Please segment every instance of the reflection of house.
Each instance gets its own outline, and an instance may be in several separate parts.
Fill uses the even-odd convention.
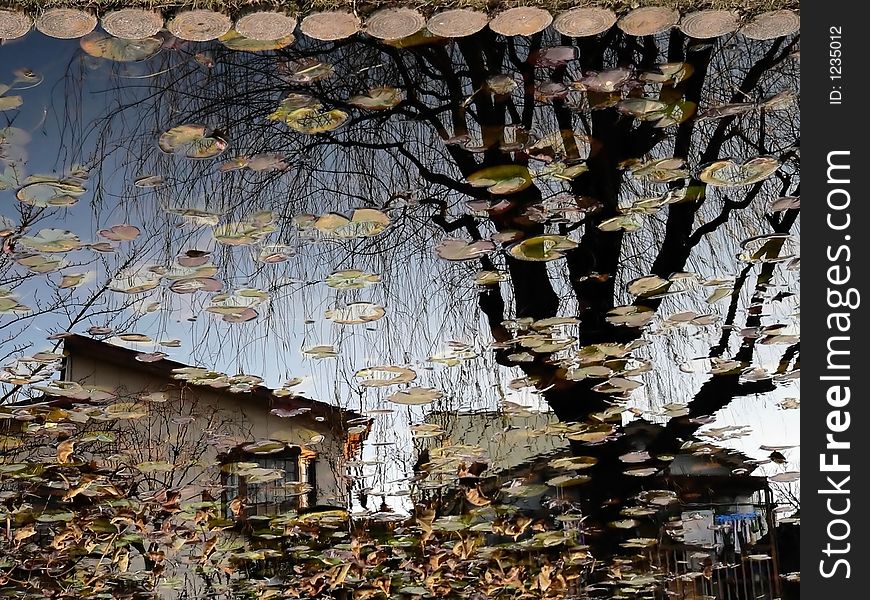
[[[707,598],[739,600],[772,600],[779,597],[777,548],[769,543],[774,504],[766,477],[751,475],[756,465],[741,453],[700,443],[679,453],[664,469],[644,477],[644,490],[669,490],[676,501],[659,505],[636,529],[638,535],[658,540],[657,552],[650,554],[650,564],[665,573],[666,589],[661,597],[679,600]],[[559,459],[569,459],[572,455],[568,441],[558,434],[562,426],[553,414],[521,412],[514,414],[490,412],[464,413],[434,412],[426,420],[443,431],[442,437],[420,440],[420,452],[428,464],[429,478],[434,473],[442,484],[456,479],[458,462],[487,464],[480,481],[490,491],[521,479],[526,484],[544,484],[550,491],[538,496],[510,500],[520,508],[535,511],[545,508],[542,502],[547,496],[571,503],[582,498],[583,485],[556,488],[550,483],[567,472],[559,467]],[[626,435],[638,434],[637,439],[654,440],[661,426],[639,421],[625,427]],[[460,461],[442,461],[445,467],[439,471],[440,448],[459,448]],[[625,464],[626,468],[646,466],[642,464]]]
[[[187,488],[186,496],[204,492],[217,497],[223,487],[224,499],[243,498],[246,514],[265,514],[317,504],[347,505],[348,492],[343,479],[344,461],[358,452],[365,432],[348,435],[349,421],[362,421],[359,415],[316,401],[293,395],[280,397],[254,381],[230,380],[239,391],[230,391],[225,377],[165,359],[143,363],[139,352],[74,334],[64,340],[65,365],[62,379],[86,386],[95,386],[115,394],[120,402],[138,402],[148,407],[148,417],[134,421],[127,450],[143,462],[194,462],[201,470],[186,470],[185,476],[173,479],[173,486]],[[191,381],[191,374],[201,376],[196,384]],[[274,479],[275,468],[281,470],[280,478]]]

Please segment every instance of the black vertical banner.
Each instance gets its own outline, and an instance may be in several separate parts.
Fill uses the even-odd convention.
[[[811,2],[801,6],[801,160],[803,221],[808,229],[802,234],[802,326],[803,341],[802,390],[801,587],[805,598],[861,598],[866,565],[863,560],[867,541],[867,514],[862,512],[870,500],[870,460],[867,427],[870,422],[861,378],[867,353],[862,342],[867,328],[866,303],[870,302],[870,259],[867,227],[870,222],[864,197],[868,178],[867,121],[862,115],[863,98],[857,82],[866,72],[862,59],[864,39],[860,3],[834,2]]]

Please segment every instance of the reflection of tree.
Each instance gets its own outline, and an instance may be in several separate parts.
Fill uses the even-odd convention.
[[[397,49],[362,40],[280,51],[278,57],[237,54],[214,48],[217,66],[209,72],[181,55],[165,58],[171,70],[150,80],[143,99],[114,114],[107,127],[134,113],[138,118],[124,125],[134,159],[127,169],[171,173],[175,184],[164,202],[201,196],[236,217],[267,207],[282,214],[278,235],[282,243],[298,241],[288,221],[293,214],[369,206],[410,205],[398,212],[391,237],[357,243],[351,251],[376,263],[392,250],[431,244],[431,238],[446,234],[477,240],[517,230],[525,238],[551,231],[578,239],[578,247],[566,253],[564,273],[546,264],[497,255],[479,260],[482,268],[506,270],[509,285],[484,288],[476,301],[495,341],[503,344],[494,354],[498,364],[524,371],[562,422],[595,425],[604,417],[620,434],[620,417],[605,412],[618,398],[594,389],[601,379],[567,379],[564,363],[540,352],[529,362],[517,362],[508,320],[577,316],[576,348],[605,343],[627,344],[642,337],[644,328],[613,324],[608,313],[625,302],[658,311],[665,302],[662,298],[628,298],[623,291],[628,280],[650,273],[665,279],[676,272],[731,270],[722,248],[732,251],[735,240],[766,233],[790,233],[796,225],[797,210],[767,215],[763,207],[781,195],[798,195],[796,157],[798,134],[794,111],[753,113],[705,121],[692,119],[663,130],[612,109],[591,110],[583,98],[535,102],[542,82],[571,82],[586,73],[628,64],[641,71],[662,62],[688,62],[695,72],[668,93],[701,107],[763,99],[796,85],[796,69],[788,61],[798,39],[755,45],[726,42],[698,44],[675,32],[666,39],[631,40],[614,30],[599,39],[577,41],[579,60],[553,69],[536,69],[527,59],[552,41],[536,35],[527,42],[498,39],[488,34],[453,44]],[[589,471],[595,483],[582,489],[590,522],[613,517],[626,500],[643,488],[642,479],[624,475],[619,456],[631,450],[648,449],[652,455],[673,455],[697,432],[705,417],[728,405],[734,398],[770,392],[775,386],[773,378],[747,379],[738,367],[708,378],[692,394],[674,379],[669,367],[659,364],[658,390],[688,404],[686,414],[632,435],[613,435],[606,444],[571,443],[575,453],[597,457],[598,465]],[[784,162],[773,178],[750,186],[716,189],[691,176],[668,186],[674,190],[688,186],[703,189],[702,199],[672,205],[647,217],[645,229],[635,233],[600,230],[599,225],[645,191],[623,168],[624,161],[648,157],[684,157],[694,174],[698,166],[729,155],[741,160],[769,153]],[[485,166],[534,163],[524,151],[505,152],[498,148],[503,129],[512,124],[539,135],[557,130],[574,131],[596,141],[588,155],[568,135],[560,159],[585,162],[588,170],[564,184],[539,180],[481,217],[462,209],[461,200],[499,201],[487,192],[467,184],[468,177]],[[326,105],[350,110],[346,98],[377,84],[404,88],[408,98],[390,111],[355,111],[347,126],[334,132],[306,138],[266,119],[289,87],[276,73],[286,72],[285,60],[316,56],[335,65],[336,76],[308,85],[289,88],[313,95]],[[282,152],[293,166],[292,173],[215,175],[212,164],[181,164],[156,154],[154,132],[182,122],[205,122],[228,131],[234,146],[247,153]],[[751,366],[758,353],[759,337],[735,333],[769,324],[761,307],[769,304],[775,278],[785,276],[782,262],[743,265],[733,284],[721,336],[704,351],[709,358],[726,358]],[[597,201],[602,206],[579,223],[542,224],[528,218],[528,209],[561,192]],[[488,76],[516,72],[521,91],[505,99],[486,92]],[[794,344],[779,354],[779,376],[795,368],[800,349]],[[779,255],[783,241],[772,240],[765,247],[768,258]],[[228,251],[223,256],[228,280],[236,264]],[[331,261],[344,254],[333,249],[321,253],[318,260]],[[387,260],[378,266],[400,272],[408,267]],[[468,136],[469,144],[453,143],[458,136]]]

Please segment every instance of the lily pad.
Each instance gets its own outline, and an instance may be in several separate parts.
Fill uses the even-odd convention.
[[[289,127],[301,133],[310,134],[317,134],[332,131],[343,125],[349,117],[347,113],[341,110],[337,109],[328,110],[320,108],[313,108],[312,107],[296,109],[280,119]]]
[[[354,96],[349,99],[348,103],[359,108],[371,110],[386,110],[394,107],[401,103],[404,98],[404,94],[401,90],[387,86],[374,87],[370,89],[367,94]]]
[[[768,156],[762,156],[748,160],[741,165],[729,159],[716,161],[704,167],[698,176],[700,180],[710,185],[721,187],[727,187],[751,185],[765,179],[771,175],[779,168],[780,164],[776,158]]]
[[[362,324],[378,320],[384,317],[385,313],[385,309],[381,306],[366,302],[358,302],[327,310],[324,316],[331,321],[338,324]]]
[[[389,216],[377,209],[363,208],[354,210],[350,218],[338,213],[328,213],[316,219],[313,224],[315,228],[327,237],[347,238],[364,237],[372,237],[384,231],[390,222]]]
[[[516,193],[529,187],[532,183],[531,175],[527,167],[520,165],[501,165],[482,169],[470,175],[467,179],[470,184],[475,187],[486,187],[491,194],[504,195]]]
[[[163,39],[157,36],[138,39],[120,39],[99,31],[95,31],[82,38],[79,45],[87,54],[96,58],[101,58],[118,62],[134,62],[146,60],[156,55],[163,46]]]
[[[83,186],[84,177],[73,176],[65,178],[60,178],[49,176],[34,175],[25,179],[24,185],[16,191],[16,198],[22,203],[38,207],[47,207],[70,206],[76,203],[86,190]]]
[[[477,259],[490,253],[496,249],[496,245],[490,240],[479,240],[471,242],[462,239],[448,238],[440,242],[435,248],[435,252],[440,258],[450,261],[465,261]]]
[[[429,404],[443,397],[443,392],[434,388],[422,387],[411,387],[397,392],[396,392],[387,397],[388,401],[396,404],[413,406]]]
[[[158,141],[159,148],[165,153],[182,155],[190,159],[204,159],[213,158],[219,155],[227,149],[228,143],[221,133],[210,129],[206,125],[196,124],[187,124],[174,127],[161,135]]]
[[[565,253],[577,247],[577,243],[563,236],[553,235],[542,235],[529,238],[511,246],[507,252],[512,256],[520,260],[542,262],[554,260],[564,257]]]
[[[380,281],[379,275],[355,269],[343,269],[332,273],[325,280],[326,285],[335,289],[360,289]]]
[[[40,230],[36,236],[24,236],[19,239],[19,243],[23,246],[36,251],[50,253],[60,253],[67,252],[79,249],[81,245],[80,239],[74,234],[66,230],[50,228]]]
[[[383,387],[405,383],[409,383],[415,380],[417,376],[416,372],[409,368],[398,366],[381,366],[362,369],[355,373],[355,377],[362,379],[359,384],[365,387]]]
[[[140,235],[141,231],[138,227],[127,224],[121,224],[119,225],[115,225],[107,229],[100,230],[98,233],[101,237],[113,241],[131,241],[135,239]]]
[[[289,46],[295,42],[295,37],[292,33],[272,40],[259,40],[246,37],[234,30],[231,30],[218,38],[221,43],[230,50],[246,52],[258,52],[276,50]]]

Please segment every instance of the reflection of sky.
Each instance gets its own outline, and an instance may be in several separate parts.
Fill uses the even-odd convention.
[[[172,257],[188,249],[212,250],[227,289],[244,286],[273,288],[272,299],[257,322],[230,325],[204,312],[207,294],[175,295],[162,287],[132,307],[120,307],[131,298],[118,294],[104,294],[91,310],[94,316],[75,324],[74,331],[110,324],[116,312],[128,323],[124,330],[147,334],[155,340],[180,339],[181,349],[169,349],[149,344],[135,346],[142,351],[162,350],[175,360],[225,371],[261,375],[272,388],[292,377],[306,377],[299,389],[311,397],[358,410],[386,408],[385,391],[362,389],[351,376],[359,368],[381,364],[409,364],[421,374],[417,383],[444,389],[447,397],[436,408],[471,410],[496,408],[502,399],[542,407],[541,401],[527,390],[516,392],[507,386],[521,371],[497,366],[485,347],[491,338],[476,306],[472,266],[448,264],[432,256],[432,241],[415,230],[415,212],[391,211],[394,222],[381,242],[311,244],[284,226],[275,237],[297,248],[299,254],[285,263],[264,267],[252,261],[254,250],[242,247],[229,251],[214,244],[208,229],[191,227],[161,210],[161,206],[232,206],[234,185],[207,166],[181,164],[176,172],[201,177],[180,195],[175,189],[137,190],[130,177],[154,173],[137,171],[140,164],[177,166],[177,158],[158,156],[149,163],[138,156],[143,147],[156,154],[156,136],[184,116],[184,104],[159,106],[156,120],[147,102],[113,121],[111,130],[93,125],[121,96],[127,103],[147,96],[150,71],[166,64],[162,55],[146,64],[116,65],[81,55],[75,42],[53,40],[34,34],[0,47],[0,83],[18,68],[28,67],[46,77],[42,86],[19,92],[25,100],[21,112],[0,113],[0,118],[32,134],[25,174],[60,173],[76,164],[103,161],[80,203],[67,210],[55,210],[31,228],[60,227],[77,233],[84,242],[99,242],[98,229],[121,223],[137,225],[144,233],[134,242],[122,242],[116,255],[80,250],[65,257],[72,263],[63,273],[92,271],[93,281],[76,289],[71,305],[80,304],[105,281],[105,275],[129,259],[132,266],[167,265]],[[715,330],[688,329],[671,336],[652,336],[648,356],[655,359],[656,372],[643,378],[648,386],[635,394],[632,404],[652,412],[663,404],[687,402],[708,376],[680,373],[672,356],[685,360],[705,355]],[[799,392],[794,383],[761,397],[739,398],[717,414],[713,427],[750,424],[751,434],[724,443],[761,459],[760,445],[797,444],[799,411],[781,411],[776,403]],[[374,421],[371,452],[393,463],[373,486],[400,476],[414,460],[406,426],[421,420],[423,408],[401,409]],[[738,265],[722,258],[737,254],[740,236],[720,230],[690,267],[705,277],[735,277]],[[71,315],[61,309],[9,327],[20,355],[46,349],[45,335],[65,329]],[[385,305],[388,317],[367,325],[340,326],[323,319],[323,312],[339,301],[369,301]],[[354,292],[334,292],[321,283],[332,270],[351,267],[367,269],[382,275],[382,283]],[[341,190],[363,196],[350,179],[343,188],[324,183],[326,190],[304,201],[310,211],[349,210],[361,202],[341,197]],[[444,351],[451,340],[469,343],[483,356],[451,368],[426,362],[429,356]],[[660,313],[665,316],[684,310],[726,312],[722,303],[708,307],[701,292],[665,300]],[[232,157],[243,151],[238,141],[269,146],[259,131],[230,131]],[[304,356],[300,349],[319,344],[335,344],[341,352],[338,358],[315,360]],[[23,303],[37,299],[44,284],[37,276],[15,291]],[[1,191],[2,214],[15,220],[19,208],[12,191]],[[774,369],[779,351],[758,349],[755,364]],[[795,323],[796,303],[789,301],[776,309],[778,318]],[[640,251],[634,271],[626,279],[645,273],[647,265]],[[150,130],[152,135],[143,139],[126,136],[127,132]],[[327,155],[326,166],[346,160],[347,155]],[[159,302],[163,309],[139,314],[146,305]],[[636,192],[652,195],[665,189],[654,186]],[[643,249],[646,234],[639,233],[634,248]],[[741,237],[753,234],[749,225],[736,229]],[[237,211],[245,215],[262,207],[245,207]],[[396,447],[377,446],[378,442],[398,442]],[[11,282],[20,266],[3,278]],[[201,69],[191,62],[178,69]],[[796,282],[779,280],[786,289]]]

